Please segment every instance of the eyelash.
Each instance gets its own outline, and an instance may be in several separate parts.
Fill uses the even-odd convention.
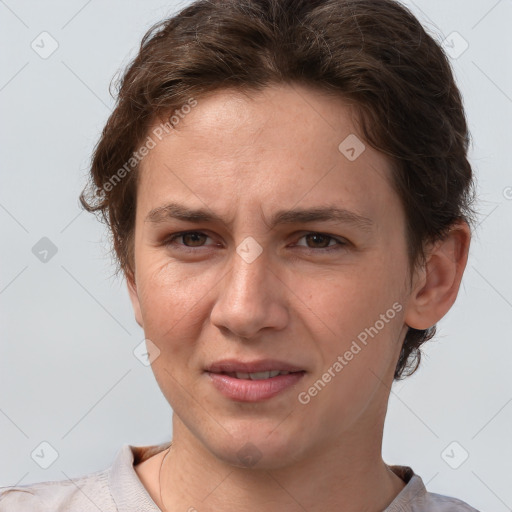
[[[332,246],[328,246],[324,248],[313,248],[301,246],[307,252],[331,252],[341,250],[350,244],[344,241],[325,233],[312,231],[304,234],[299,238],[299,240],[309,235],[318,235],[330,239],[329,244],[332,239],[336,244]],[[204,235],[210,238],[207,234],[199,231],[187,231],[183,232],[179,232],[169,236],[163,243],[163,245],[168,246],[174,245],[178,250],[190,253],[193,252],[198,252],[194,249],[199,249],[206,246],[190,247],[183,245],[177,245],[173,243],[176,239],[184,237],[185,235],[194,234]]]

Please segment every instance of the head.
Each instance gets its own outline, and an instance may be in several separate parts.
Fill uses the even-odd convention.
[[[233,1],[198,1],[152,28],[143,39],[140,50],[120,81],[118,100],[93,154],[90,188],[80,196],[87,210],[100,212],[110,227],[115,255],[127,282],[137,321],[160,352],[152,366],[159,385],[183,425],[215,453],[235,462],[244,440],[264,449],[270,465],[327,445],[357,424],[370,431],[376,417],[383,419],[391,382],[412,374],[420,364],[420,346],[435,334],[435,326],[454,303],[466,262],[472,222],[473,175],[467,157],[469,136],[460,95],[444,52],[406,8],[391,0],[241,0]],[[305,371],[294,388],[257,404],[228,399],[214,388],[205,369],[225,357],[248,361],[273,358]],[[306,417],[311,429],[300,429]]]

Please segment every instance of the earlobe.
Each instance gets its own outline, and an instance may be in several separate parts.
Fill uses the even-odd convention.
[[[413,328],[423,330],[433,326],[449,311],[456,299],[468,257],[471,234],[469,227],[466,222],[460,221],[454,224],[446,236],[430,248],[426,264],[416,275],[403,322]]]
[[[134,312],[135,318],[139,326],[143,328],[143,325],[140,304],[137,289],[134,276],[128,276],[127,274],[126,279],[128,291]]]

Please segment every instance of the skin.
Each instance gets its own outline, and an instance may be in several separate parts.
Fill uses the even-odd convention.
[[[135,278],[127,282],[137,321],[161,352],[151,365],[159,386],[173,410],[173,443],[162,469],[160,490],[159,473],[163,451],[134,468],[155,502],[162,510],[239,511],[298,511],[353,510],[377,512],[389,505],[406,484],[381,460],[382,434],[394,370],[408,326],[424,330],[439,321],[455,302],[468,254],[471,233],[466,223],[457,223],[444,241],[430,247],[426,266],[409,275],[403,207],[390,182],[391,168],[387,157],[368,146],[355,161],[349,161],[337,147],[350,134],[358,134],[357,120],[349,104],[310,88],[294,84],[269,87],[249,96],[233,90],[218,91],[198,99],[198,105],[150,151],[141,164],[135,227]],[[241,403],[219,394],[204,371],[205,366],[226,357],[248,360],[271,358],[286,361],[307,370],[299,385],[261,403]],[[370,231],[347,223],[323,221],[279,225],[269,230],[268,221],[277,210],[327,206],[343,207],[373,220]],[[397,302],[403,307],[325,387],[305,405],[298,401],[298,394],[309,389],[366,328],[371,326]],[[146,220],[150,211],[172,201],[217,213],[224,221],[194,223],[170,218],[157,223]],[[250,235],[261,245],[262,253],[249,264],[235,250]],[[244,467],[237,453],[250,441],[261,456],[254,466]],[[166,245],[170,235],[188,230],[208,235],[179,238]],[[311,239],[312,232],[333,237]],[[348,245],[337,245],[335,238]]]

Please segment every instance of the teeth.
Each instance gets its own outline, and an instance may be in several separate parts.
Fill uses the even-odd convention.
[[[274,377],[278,375],[285,375],[291,373],[287,371],[280,371],[276,370],[274,371],[268,371],[249,373],[241,372],[237,372],[233,375],[240,379],[261,380],[266,379]]]
[[[257,372],[251,373],[249,374],[249,378],[252,380],[259,380],[268,379],[270,376],[270,371],[265,371],[261,372]]]

